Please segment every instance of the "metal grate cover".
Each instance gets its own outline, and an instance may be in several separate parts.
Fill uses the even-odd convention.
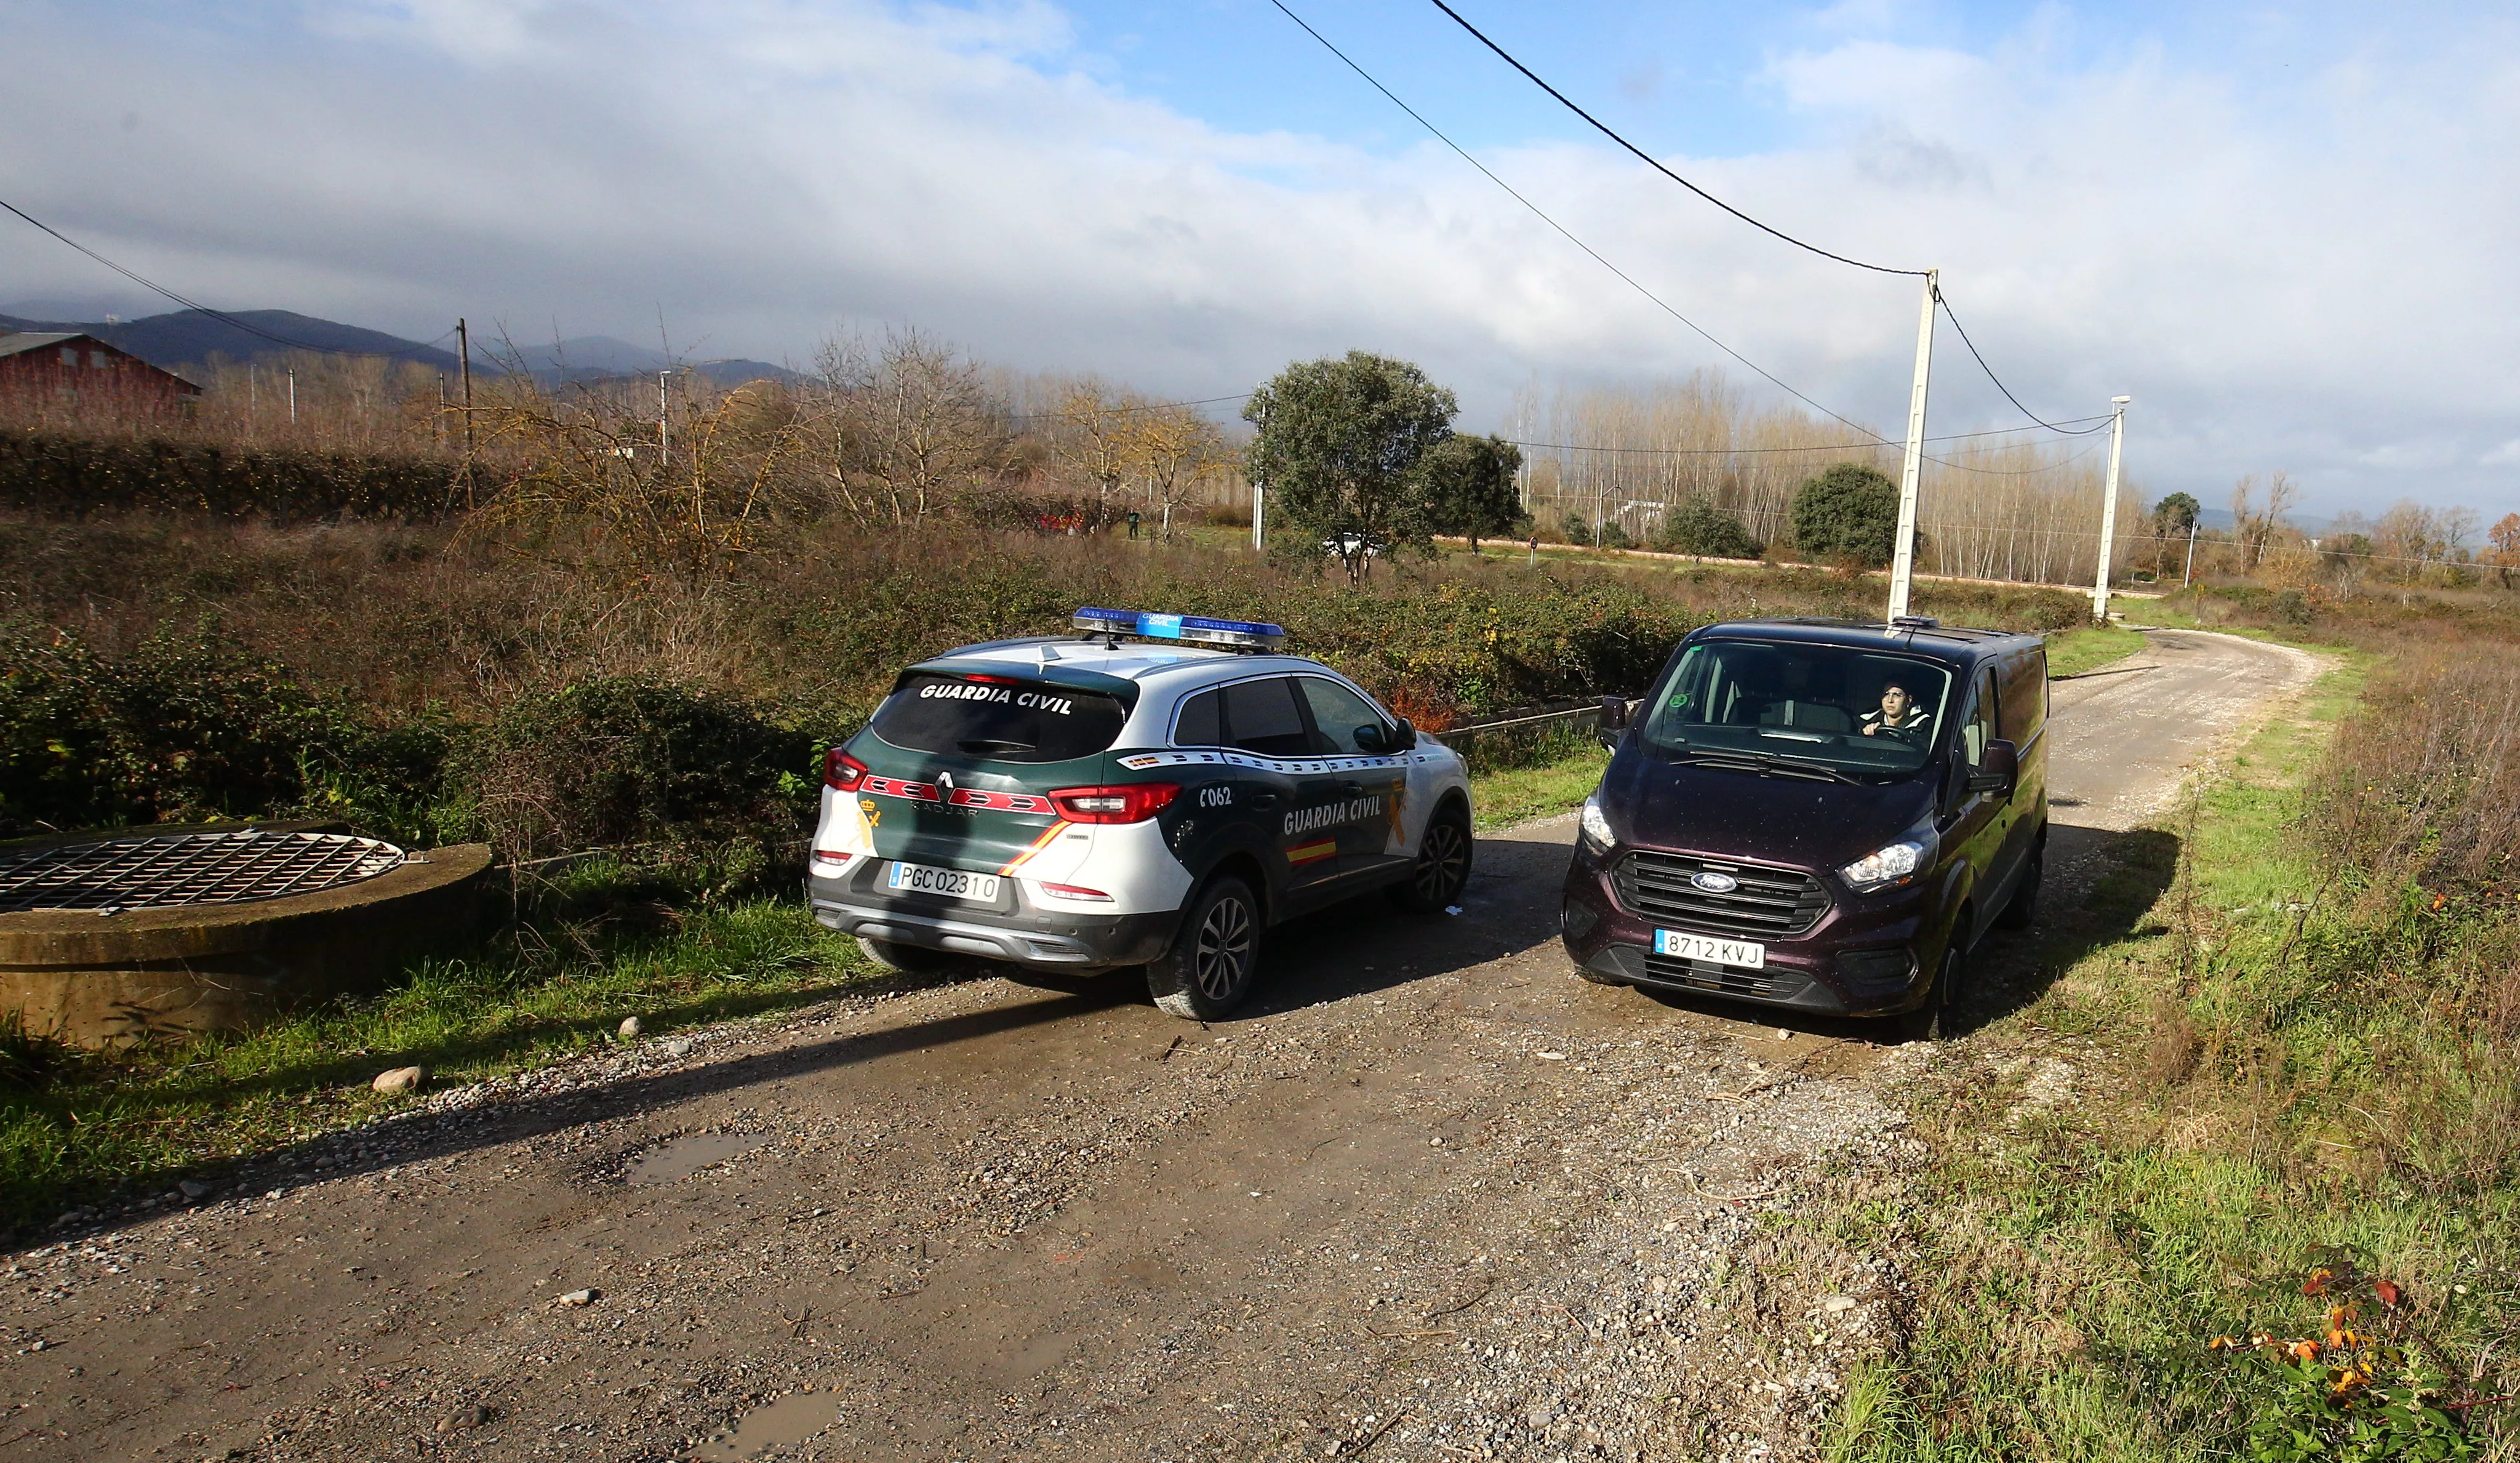
[[[48,848],[28,854],[0,856],[0,914],[43,910],[130,909],[264,900],[318,891],[374,877],[404,864],[405,851],[389,844],[345,834],[250,831],[138,837]]]

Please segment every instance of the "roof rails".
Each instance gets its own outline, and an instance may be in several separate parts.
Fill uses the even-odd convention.
[[[1272,623],[1082,607],[1072,616],[1072,627],[1085,631],[1085,639],[1106,638],[1115,650],[1123,636],[1199,644],[1242,652],[1275,653],[1282,645],[1286,633],[1282,626]]]

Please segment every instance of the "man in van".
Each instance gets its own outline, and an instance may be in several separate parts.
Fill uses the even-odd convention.
[[[1907,687],[1896,681],[1883,686],[1878,709],[1864,714],[1860,721],[1861,734],[1868,737],[1880,736],[1922,748],[1931,742],[1930,714],[1922,709]]]

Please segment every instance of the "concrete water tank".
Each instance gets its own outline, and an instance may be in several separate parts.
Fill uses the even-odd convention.
[[[472,935],[479,885],[492,856],[488,845],[459,846],[415,853],[330,823],[268,823],[148,827],[0,843],[0,1009],[21,1012],[28,1029],[87,1047],[212,1030],[246,1030],[285,1012],[338,995],[376,990],[417,958],[453,947]]]

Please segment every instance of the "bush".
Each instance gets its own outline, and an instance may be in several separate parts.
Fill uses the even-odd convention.
[[[792,834],[812,806],[819,780],[809,775],[816,751],[812,737],[776,726],[739,698],[704,694],[636,678],[600,679],[521,699],[465,740],[450,768],[470,822],[512,857],[545,856],[593,848],[655,844],[711,845],[739,841],[768,842]]]
[[[161,633],[123,657],[108,661],[70,637],[0,636],[0,836],[153,822],[255,817],[307,809],[354,814],[410,837],[415,813],[432,798],[445,750],[444,731],[425,717],[392,728],[376,723],[344,699],[311,694],[286,668],[224,645],[206,627],[185,634]]]
[[[1751,535],[1738,518],[1720,509],[1710,499],[1694,495],[1666,514],[1655,546],[1668,552],[1706,557],[1758,560],[1764,553],[1764,546]]]
[[[1847,563],[1875,569],[1891,563],[1898,517],[1898,486],[1872,468],[1842,462],[1805,482],[1796,494],[1790,514],[1796,551],[1807,559],[1827,563]]]
[[[84,516],[106,509],[143,509],[288,522],[348,515],[386,519],[434,519],[456,506],[453,467],[445,460],[338,452],[248,448],[166,438],[128,440],[93,438],[34,429],[0,429],[0,503],[45,513]]]

